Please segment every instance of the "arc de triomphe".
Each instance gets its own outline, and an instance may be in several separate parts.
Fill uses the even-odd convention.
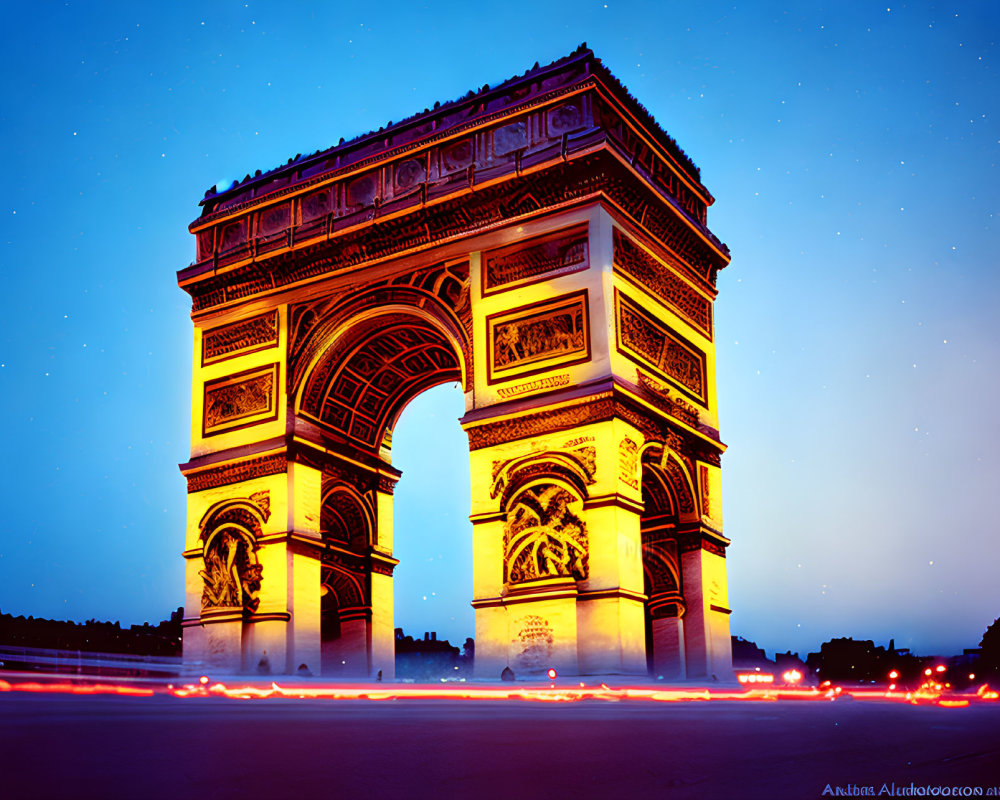
[[[729,262],[729,251],[706,227],[706,209],[713,201],[694,164],[591,52],[583,47],[566,58],[339,145],[206,194],[196,222],[197,261],[177,274],[192,299],[194,327],[191,459],[180,467],[188,482],[184,657],[231,671],[295,672],[362,677],[393,674],[393,489],[402,474],[391,465],[392,430],[402,409],[418,393],[441,382],[458,382],[464,389],[471,466],[476,674],[494,679],[508,663],[520,675],[553,667],[567,674],[650,674],[668,679],[728,677],[731,664],[721,495],[713,317],[717,273]]]

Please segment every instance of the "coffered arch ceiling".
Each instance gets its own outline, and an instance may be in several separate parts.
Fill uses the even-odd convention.
[[[445,332],[420,315],[400,309],[359,320],[346,327],[330,344],[305,379],[298,411],[328,430],[343,435],[354,443],[370,449],[378,449],[386,429],[392,428],[405,405],[419,393],[438,384],[462,381],[462,363],[455,344]]]

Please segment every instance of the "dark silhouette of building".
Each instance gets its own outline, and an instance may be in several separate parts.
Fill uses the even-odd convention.
[[[802,676],[796,683],[813,683],[805,662],[795,653],[788,651],[784,653],[776,653],[774,659],[768,659],[764,650],[758,647],[755,642],[732,636],[733,667],[736,672],[748,672],[753,671],[772,674],[776,681],[784,682],[783,677],[787,672],[796,671]]]
[[[995,681],[1000,680],[1000,617],[988,626],[982,637],[978,651],[980,671],[989,679]],[[966,650],[964,654],[969,654],[970,650]]]
[[[776,667],[775,663],[767,659],[765,651],[757,646],[755,642],[743,639],[743,637],[731,636],[732,656],[734,670],[750,670],[757,669],[773,671]]]
[[[891,651],[881,646],[876,646],[872,640],[856,640],[848,637],[836,638],[822,644],[819,653],[809,653],[806,663],[810,671],[820,681],[828,681],[846,683],[884,683],[889,673],[894,669],[898,670],[906,660],[890,643]]]

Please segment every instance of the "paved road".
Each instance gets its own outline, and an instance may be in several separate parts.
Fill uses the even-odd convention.
[[[1000,704],[951,709],[850,700],[759,702],[718,701],[669,704],[593,701],[559,704],[518,701],[376,701],[183,699],[167,696],[143,698],[10,694],[0,693],[0,798],[287,798],[587,798],[821,798],[826,786],[872,786],[877,794],[885,783],[984,787],[1000,785]]]

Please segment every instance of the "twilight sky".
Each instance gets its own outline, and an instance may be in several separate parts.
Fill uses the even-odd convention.
[[[773,649],[814,650],[827,638],[850,635],[931,653],[971,648],[1000,610],[997,574],[1000,461],[997,235],[1000,210],[1000,88],[997,47],[1000,7],[993,3],[866,3],[512,2],[504,3],[315,3],[57,3],[7,4],[0,42],[0,146],[4,155],[0,261],[6,301],[0,306],[0,610],[56,618],[158,621],[182,602],[185,486],[176,465],[188,459],[191,333],[189,297],[176,287],[175,272],[193,260],[195,240],[185,230],[205,189],[333,144],[560,57],[584,40],[697,163],[716,201],[708,225],[732,249],[733,263],[720,274],[716,314],[724,502],[733,632]],[[405,471],[396,494],[396,618],[409,633],[433,630],[459,644],[473,633],[467,451],[459,389],[445,385],[414,400],[394,435],[394,462]]]

